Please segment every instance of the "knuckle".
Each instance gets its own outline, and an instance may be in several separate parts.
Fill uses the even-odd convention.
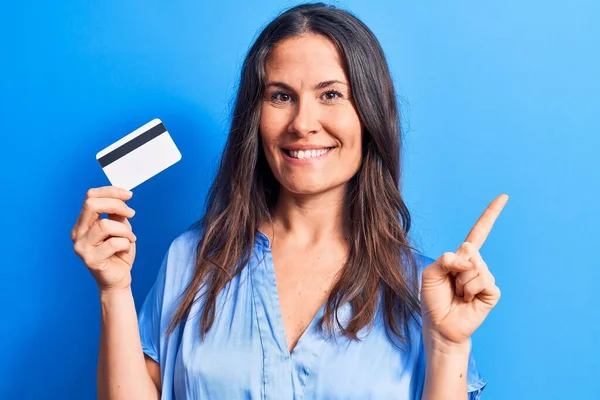
[[[80,241],[76,241],[74,244],[73,248],[75,253],[78,255],[81,255],[81,243]]]
[[[100,231],[107,234],[110,228],[110,222],[108,219],[104,218],[103,218],[98,221],[98,226]]]
[[[472,243],[465,241],[467,242],[463,242],[460,247],[462,251],[466,254],[471,255],[473,254],[474,247]]]
[[[89,264],[89,256],[88,252],[86,252],[82,243],[81,242],[77,242],[74,246],[74,250],[76,254],[80,257],[83,262],[87,265]]]
[[[478,286],[486,287],[489,281],[488,277],[484,274],[479,273],[477,277],[473,280],[477,283]]]
[[[84,263],[85,264],[88,266],[91,266],[89,265],[93,264],[90,259],[89,255],[85,253],[81,253],[80,256],[80,257]]]
[[[440,262],[444,265],[448,265],[452,263],[455,260],[456,256],[454,253],[450,252],[444,252],[440,258]]]
[[[491,286],[492,282],[491,277],[487,274],[482,274],[480,280],[480,286],[483,288],[487,288]]]
[[[84,209],[90,211],[94,211],[95,203],[95,199],[90,197],[88,197],[84,202]]]
[[[481,258],[477,264],[478,269],[483,272],[489,272],[489,269],[486,263],[485,263]]]

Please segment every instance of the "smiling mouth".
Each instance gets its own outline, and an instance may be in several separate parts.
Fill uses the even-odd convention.
[[[322,156],[326,154],[334,148],[332,146],[327,148],[316,149],[308,150],[300,150],[296,151],[294,150],[282,149],[289,157],[297,159],[313,158],[317,158]]]

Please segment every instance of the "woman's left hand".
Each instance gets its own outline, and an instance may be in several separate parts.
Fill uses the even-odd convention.
[[[455,253],[449,252],[444,254],[423,271],[421,289],[421,308],[424,328],[428,334],[435,334],[438,340],[442,340],[447,343],[461,345],[466,343],[472,334],[481,324],[500,299],[500,290],[495,284],[495,280],[479,252],[497,218],[508,200],[508,195],[499,195],[488,207],[472,228],[465,241]]]

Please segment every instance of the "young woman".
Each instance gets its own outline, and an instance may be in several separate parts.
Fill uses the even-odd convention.
[[[91,188],[72,234],[75,249],[98,282],[103,312],[98,374],[99,399],[451,399],[478,399],[486,383],[477,372],[469,338],[499,300],[500,292],[478,251],[508,198],[504,194],[493,201],[457,251],[446,253],[434,261],[418,253],[409,243],[410,216],[400,191],[400,128],[395,92],[383,52],[372,32],[352,14],[325,4],[295,6],[272,21],[257,38],[243,64],[231,129],[203,219],[171,243],[155,283],[137,315],[130,286],[136,239],[128,220],[135,212],[124,203],[133,195],[117,187]]]

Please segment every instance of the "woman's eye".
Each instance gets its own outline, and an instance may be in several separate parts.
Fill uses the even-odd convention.
[[[325,92],[324,95],[323,95],[326,100],[335,100],[339,98],[342,98],[343,96],[339,91],[333,90],[332,90]]]
[[[288,94],[283,92],[274,92],[271,96],[271,100],[277,102],[288,102],[291,98],[292,97]]]
[[[270,95],[270,100],[277,103],[284,103],[288,102],[293,101],[292,96],[285,92],[278,91],[274,92]],[[338,91],[334,90],[329,90],[321,95],[324,100],[329,101],[333,101],[344,97],[343,94]]]

